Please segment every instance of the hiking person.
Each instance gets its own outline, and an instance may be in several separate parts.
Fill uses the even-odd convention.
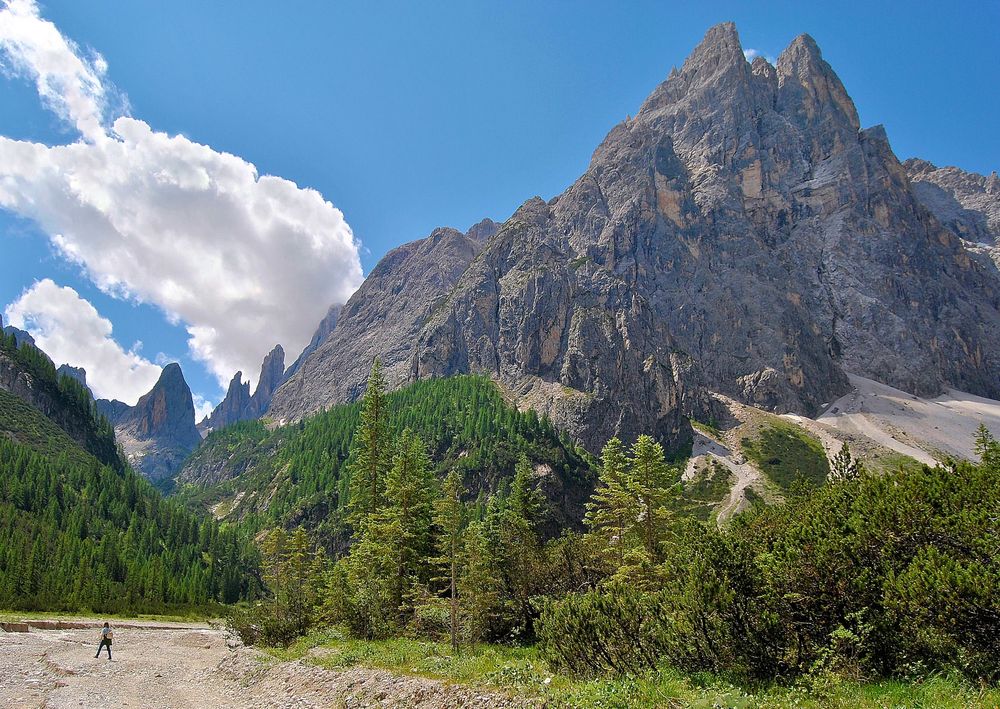
[[[113,634],[108,622],[105,622],[102,629],[101,641],[96,654],[95,653],[95,658],[99,657],[101,650],[106,646],[109,662],[111,659],[111,649]]]

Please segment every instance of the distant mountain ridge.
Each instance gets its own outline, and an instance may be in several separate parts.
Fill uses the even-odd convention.
[[[358,290],[339,311],[336,326],[275,392],[268,414],[275,421],[296,419],[334,404],[354,400],[363,391],[372,360],[377,356],[381,359],[389,386],[396,387],[409,380],[413,350],[420,328],[435,308],[441,307],[462,274],[482,250],[484,244],[496,234],[499,225],[487,218],[463,233],[451,228],[437,228],[428,237],[394,248],[376,265]]]
[[[206,419],[198,425],[199,430],[206,431],[215,430],[240,421],[260,418],[268,410],[273,393],[285,379],[284,360],[284,351],[280,344],[274,347],[263,360],[256,390],[250,395],[250,382],[242,382],[242,372],[237,372],[231,381],[225,397]]]

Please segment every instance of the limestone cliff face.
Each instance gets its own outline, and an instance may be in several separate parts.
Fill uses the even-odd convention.
[[[198,424],[199,430],[206,432],[210,430],[218,429],[236,422],[250,418],[249,414],[251,397],[250,388],[250,382],[242,382],[242,371],[237,371],[230,383],[226,395],[206,419]]]
[[[1000,390],[996,345],[1000,343],[997,279],[970,258],[962,243],[919,205],[881,127],[861,131],[854,103],[812,39],[801,35],[781,55],[775,68],[762,59],[747,64],[733,25],[713,27],[682,68],[654,91],[635,118],[616,126],[595,153],[588,172],[557,199],[529,202],[508,221],[422,332],[412,373],[415,378],[475,369],[494,374],[594,447],[610,434],[653,430],[665,437],[680,431],[678,412],[689,388],[706,386],[763,408],[812,414],[847,388],[845,369],[918,393],[936,393],[946,383],[995,396]]]
[[[918,200],[947,228],[964,241],[967,248],[972,252],[990,258],[1000,269],[1000,178],[994,170],[989,177],[951,167],[940,168],[924,160],[910,159],[903,163],[911,182],[913,191]]]
[[[862,130],[853,101],[811,37],[800,35],[772,65],[761,59],[747,63],[733,24],[714,26],[684,64],[653,91],[636,116],[615,127],[595,152],[587,172],[561,195],[547,202],[531,199],[481,245],[472,248],[448,232],[447,276],[426,284],[428,258],[416,255],[426,240],[391,251],[345,307],[335,331],[276,394],[271,415],[290,420],[359,394],[372,356],[387,358],[391,382],[472,371],[491,375],[524,404],[544,411],[594,451],[613,433],[628,438],[647,431],[678,445],[690,434],[684,415],[705,410],[708,388],[765,409],[813,414],[848,388],[848,371],[918,394],[937,394],[946,384],[991,397],[1000,396],[1000,279],[995,268],[979,259],[921,201],[880,126]]]
[[[293,420],[331,405],[354,399],[362,393],[372,361],[377,356],[381,358],[390,386],[397,386],[409,379],[411,356],[421,328],[430,314],[441,306],[458,279],[481,250],[483,242],[495,234],[498,225],[485,219],[464,234],[449,228],[436,229],[430,236],[393,249],[376,266],[359,289],[341,309],[335,328],[298,369],[275,393],[267,415],[274,420]]]
[[[103,407],[116,415],[114,422],[117,437],[134,468],[152,480],[170,477],[178,470],[186,457],[200,443],[201,437],[195,426],[192,395],[178,363],[171,363],[164,367],[158,381],[150,391],[139,399],[135,406],[122,408],[121,402],[110,402]]]

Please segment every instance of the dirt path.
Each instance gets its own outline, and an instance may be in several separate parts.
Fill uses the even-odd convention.
[[[166,629],[116,627],[111,662],[104,653],[98,660],[94,657],[100,632],[96,630],[36,630],[0,634],[3,650],[0,656],[0,707],[99,708],[109,707],[222,709],[314,707],[407,707],[427,709],[444,709],[448,707],[480,707],[494,709],[534,706],[505,696],[420,678],[401,677],[388,672],[354,668],[335,672],[299,662],[269,661],[252,649],[229,646],[223,631],[203,625],[176,624]]]
[[[717,520],[721,523],[734,515],[747,505],[745,490],[755,482],[761,479],[761,473],[740,454],[735,452],[730,448],[695,429],[692,450],[692,455],[682,476],[684,480],[692,479],[698,469],[710,464],[713,459],[718,460],[729,469],[735,478],[728,495],[717,508]]]

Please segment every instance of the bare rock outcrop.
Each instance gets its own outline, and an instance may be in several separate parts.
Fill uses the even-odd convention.
[[[250,382],[242,382],[242,372],[237,372],[231,381],[225,397],[206,419],[197,425],[199,430],[206,433],[240,421],[260,418],[268,409],[274,392],[285,379],[284,361],[284,351],[280,344],[274,347],[263,360],[257,386],[253,394],[250,394]]]
[[[396,387],[409,379],[410,362],[421,327],[435,309],[441,307],[460,276],[481,251],[484,242],[496,233],[497,224],[485,219],[464,234],[451,228],[436,229],[430,236],[393,249],[376,266],[359,289],[340,310],[336,327],[275,393],[267,415],[275,421],[294,420],[332,405],[357,398],[363,390],[372,361],[376,356],[381,358],[389,384]]]
[[[132,406],[115,401],[99,403],[99,407],[114,424],[116,435],[133,467],[147,477],[155,481],[172,476],[180,467],[186,457],[201,442],[201,436],[195,427],[193,398],[178,363],[170,363],[164,367],[156,384]]]
[[[988,176],[965,171],[956,167],[938,167],[929,162],[918,159],[910,159],[903,163],[911,182],[913,191],[918,200],[947,228],[963,240],[970,251],[989,257],[1000,269],[1000,178],[995,170]]]

